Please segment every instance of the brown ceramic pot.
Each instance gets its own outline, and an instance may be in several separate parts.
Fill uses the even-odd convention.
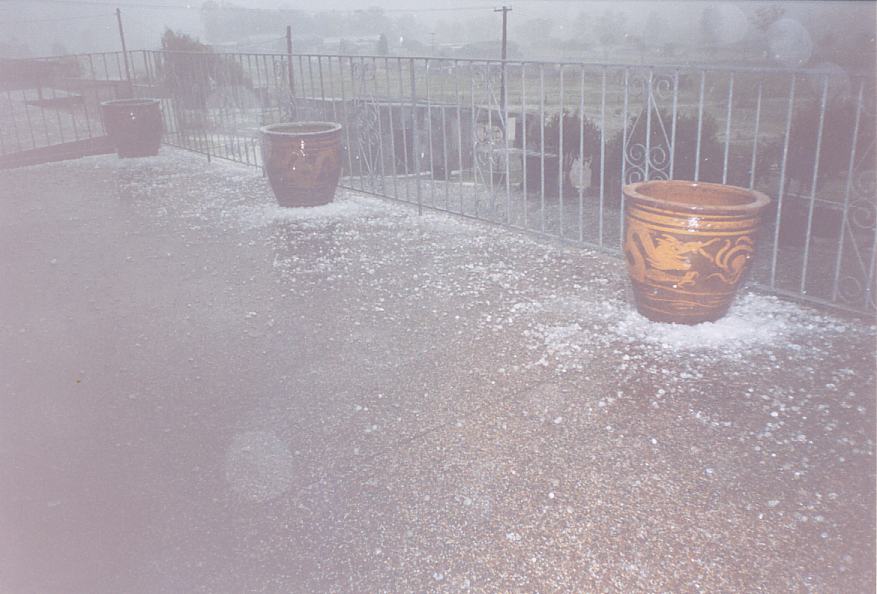
[[[286,207],[315,206],[331,202],[340,176],[342,159],[341,138],[342,125],[331,122],[297,122],[268,125],[260,129],[263,160],[270,184],[279,204]]]
[[[141,99],[124,99],[101,102],[101,113],[105,129],[120,158],[152,156],[158,154],[163,130],[160,101],[154,98],[143,98]]]
[[[763,209],[771,202],[767,196],[759,192],[737,187],[711,183],[671,180],[658,180],[625,185],[625,221],[626,229],[624,247],[638,312],[654,321],[692,324],[717,320],[726,314],[754,252],[756,237]]]

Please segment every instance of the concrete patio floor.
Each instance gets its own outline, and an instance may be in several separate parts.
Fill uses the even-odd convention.
[[[159,157],[124,161],[104,156],[0,172],[0,589],[11,593],[378,592],[873,592],[875,584],[875,328],[867,321],[818,311],[763,295],[743,294],[727,319],[690,329],[647,322],[631,311],[622,263],[606,255],[541,243],[507,231],[340,190],[333,205],[296,212],[275,207],[266,180],[256,171],[163,147]]]

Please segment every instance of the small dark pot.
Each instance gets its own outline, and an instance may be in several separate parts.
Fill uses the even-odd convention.
[[[297,122],[268,125],[260,129],[263,161],[271,187],[279,204],[285,207],[315,206],[331,202],[340,177],[342,157],[341,138],[342,125],[334,122]]]
[[[126,99],[101,102],[101,111],[105,129],[116,149],[118,156],[122,158],[152,156],[158,154],[163,130],[163,125],[159,100],[151,98],[143,99]]]
[[[766,195],[749,189],[712,183],[668,180],[636,183],[625,186],[625,237],[624,248],[638,312],[654,321],[692,324],[717,320],[726,314],[754,253],[756,236],[761,222],[761,213],[770,201]]]

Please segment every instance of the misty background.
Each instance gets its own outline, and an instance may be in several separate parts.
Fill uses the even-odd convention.
[[[234,2],[218,1],[148,0],[111,2],[100,0],[0,0],[0,57],[11,58],[119,50],[120,44],[114,9],[121,8],[128,49],[159,49],[163,32],[168,28],[198,39],[221,51],[285,52],[285,25],[292,26],[295,52],[499,58],[502,17],[494,5],[475,0],[441,3],[394,1],[366,7],[360,2],[325,0],[316,11],[311,1],[239,0]],[[586,2],[531,0],[509,3],[509,59],[567,59],[629,63],[690,62],[766,64],[793,67],[835,64],[850,70],[869,70],[874,68],[876,4],[872,2]]]

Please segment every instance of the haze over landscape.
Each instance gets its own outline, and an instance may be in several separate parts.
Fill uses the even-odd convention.
[[[339,0],[324,1],[316,11],[312,2],[259,0],[188,2],[173,0],[106,1],[102,0],[5,0],[0,3],[0,57],[31,57],[71,52],[114,51],[120,48],[114,9],[120,6],[129,49],[157,49],[166,27],[229,51],[286,51],[282,39],[287,24],[293,28],[296,52],[376,54],[378,38],[384,34],[390,55],[439,55],[451,57],[498,58],[502,19],[495,6],[476,0],[435,4],[389,1],[379,5]],[[682,62],[750,62],[795,67],[831,62],[855,69],[873,68],[875,37],[875,2],[592,2],[527,0],[509,4],[509,57],[515,59],[573,59],[638,63],[658,60]]]

